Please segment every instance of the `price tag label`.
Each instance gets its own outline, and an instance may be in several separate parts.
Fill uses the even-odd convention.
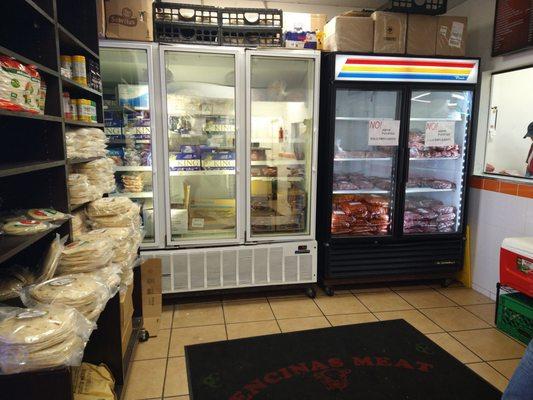
[[[455,143],[455,123],[450,121],[427,121],[425,129],[425,140],[424,145],[427,147],[438,147],[453,146]]]
[[[397,146],[399,141],[400,121],[398,120],[389,120],[378,119],[374,120],[370,120],[368,124],[368,146]]]

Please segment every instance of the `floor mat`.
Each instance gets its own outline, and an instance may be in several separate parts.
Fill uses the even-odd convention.
[[[383,400],[387,399],[432,400],[489,400],[502,398],[500,392],[417,330],[403,320],[388,321],[265,336],[189,346],[185,348],[191,400],[311,400],[346,399]]]

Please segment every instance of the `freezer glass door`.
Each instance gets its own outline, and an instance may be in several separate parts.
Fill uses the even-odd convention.
[[[336,93],[335,108],[334,164],[333,173],[331,231],[332,237],[385,236],[392,234],[392,223],[395,207],[394,203],[396,182],[396,171],[400,125],[401,91],[344,89],[339,88]]]
[[[460,226],[463,202],[465,170],[465,148],[467,141],[467,135],[471,121],[471,114],[473,94],[471,91],[457,90],[428,90],[411,91],[411,111],[409,129],[409,149],[408,180],[406,186],[403,232],[408,235],[421,234],[453,233],[462,230]]]
[[[259,240],[308,236],[311,232],[313,166],[314,160],[313,152],[315,93],[315,58],[282,57],[255,55],[250,55],[250,63],[249,94],[250,98],[249,121],[249,238]]]
[[[154,203],[155,182],[152,164],[154,130],[154,124],[152,118],[152,100],[149,89],[153,86],[149,57],[149,52],[147,48],[125,48],[104,47],[100,48],[101,72],[103,87],[105,132],[108,138],[108,155],[115,163],[116,192],[109,196],[126,196],[141,205],[143,222],[146,234],[144,240],[145,244],[155,243],[157,234]]]
[[[171,243],[184,244],[233,241],[237,238],[237,215],[236,146],[235,54],[191,52],[172,50],[163,50],[164,83],[167,123],[168,172],[167,227]]]

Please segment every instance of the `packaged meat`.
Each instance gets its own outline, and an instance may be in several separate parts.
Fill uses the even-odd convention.
[[[446,180],[432,179],[428,179],[424,180],[424,186],[429,187],[435,189],[454,189],[455,187],[455,183]]]
[[[422,219],[422,216],[418,213],[413,211],[407,210],[404,213],[404,222],[407,221],[417,221]]]
[[[357,216],[362,217],[366,216],[368,213],[367,207],[364,203],[360,202],[345,202],[347,203],[342,203],[340,206],[344,213],[348,215],[353,215]]]
[[[449,213],[445,214],[442,214],[437,217],[437,222],[454,221],[455,221],[456,215],[455,213]]]
[[[359,201],[360,200],[360,196],[352,195],[335,195],[333,199],[333,203],[335,204],[339,204],[345,202],[355,201]]]
[[[429,220],[437,218],[438,214],[431,209],[427,208],[418,208],[414,211],[417,213],[424,219]]]
[[[365,195],[367,196],[363,196],[362,200],[367,203],[373,205],[377,205],[382,206],[384,207],[389,205],[389,200],[386,198],[381,196],[375,195]]]
[[[437,205],[437,206],[431,208],[434,210],[434,211],[440,214],[448,214],[455,213],[456,209],[454,206]]]

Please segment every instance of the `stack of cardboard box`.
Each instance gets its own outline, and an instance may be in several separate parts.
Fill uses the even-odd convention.
[[[433,16],[417,14],[409,14],[377,11],[372,13],[358,12],[350,12],[334,18],[327,23],[324,28],[324,49],[328,51],[344,51],[385,54],[399,54],[437,56],[465,56],[467,17],[443,16]]]
[[[106,37],[110,39],[116,39],[146,41],[153,41],[153,31],[152,0],[97,0],[98,24],[98,33],[100,37]]]

